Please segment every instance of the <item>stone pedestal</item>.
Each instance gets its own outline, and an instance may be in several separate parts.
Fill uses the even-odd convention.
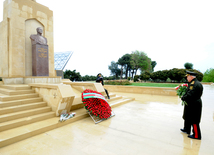
[[[48,49],[48,45],[34,44],[36,45],[32,45],[32,76],[49,76],[49,58]]]

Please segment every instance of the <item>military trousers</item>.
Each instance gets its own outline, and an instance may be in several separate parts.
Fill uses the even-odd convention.
[[[186,130],[187,134],[190,134],[191,130],[191,125],[193,128],[192,130],[194,138],[199,139],[201,139],[201,132],[200,128],[199,123],[191,123],[190,121],[186,120],[184,122],[184,129]]]

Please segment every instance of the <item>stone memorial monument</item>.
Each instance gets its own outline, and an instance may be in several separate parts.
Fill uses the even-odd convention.
[[[49,76],[49,64],[48,62],[49,58],[47,40],[46,38],[42,36],[43,31],[41,27],[39,27],[35,30],[37,30],[37,34],[32,34],[30,37],[32,44],[32,76]]]
[[[3,15],[3,21],[0,22],[0,75],[5,83],[9,84],[32,83],[61,83],[61,77],[57,77],[56,74],[54,64],[54,53],[53,30],[53,11],[47,7],[36,2],[36,0],[4,0],[4,4]],[[37,34],[35,33],[37,28]]]

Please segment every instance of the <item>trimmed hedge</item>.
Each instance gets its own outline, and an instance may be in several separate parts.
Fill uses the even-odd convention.
[[[104,84],[107,85],[131,85],[131,83],[127,80],[107,80],[109,81],[105,81]]]
[[[136,75],[134,78],[134,82],[138,81],[138,78],[145,81],[148,80],[155,82],[165,82],[170,79],[170,81],[175,82],[185,82],[187,81],[185,76],[186,74],[186,70],[198,73],[198,75],[196,76],[199,81],[202,81],[203,79],[203,74],[197,70],[193,69],[182,69],[172,68],[174,69],[158,71],[152,73],[146,72],[145,72],[140,75]]]

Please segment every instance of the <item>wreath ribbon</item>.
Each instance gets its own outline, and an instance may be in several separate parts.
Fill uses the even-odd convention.
[[[96,93],[83,93],[83,97],[84,99],[93,98],[98,98],[103,100],[107,102],[108,103],[104,96],[101,95]]]

